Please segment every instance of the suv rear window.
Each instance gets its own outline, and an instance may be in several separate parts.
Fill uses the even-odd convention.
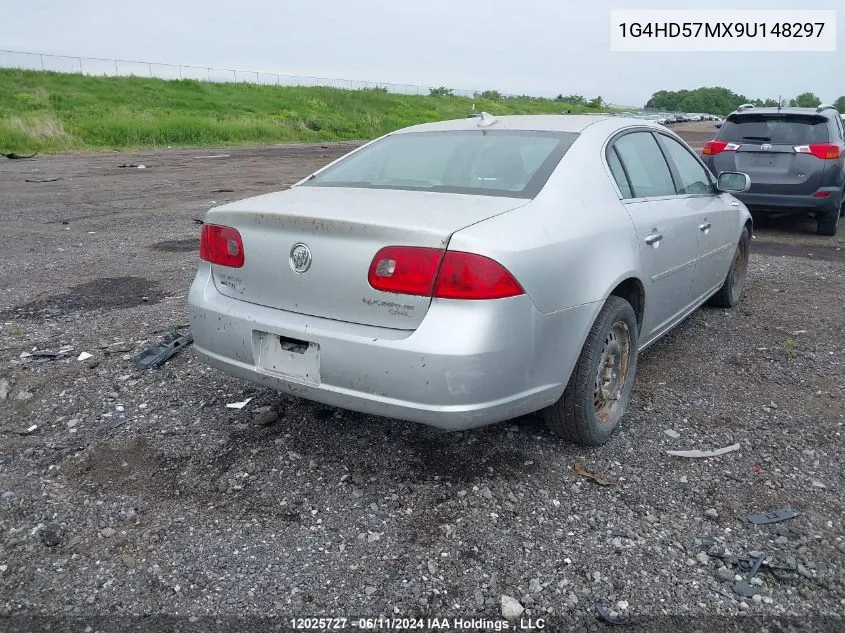
[[[729,116],[718,134],[718,139],[740,143],[755,143],[753,142],[793,145],[804,145],[829,142],[829,135],[826,118],[809,115],[781,114],[743,114]]]

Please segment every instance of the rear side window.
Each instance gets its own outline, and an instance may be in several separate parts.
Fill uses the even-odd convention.
[[[825,118],[810,115],[778,114],[742,114],[729,116],[726,120],[717,137],[720,140],[742,143],[764,143],[794,145],[804,145],[830,142],[827,124]]]
[[[616,141],[614,145],[628,178],[634,197],[655,197],[677,195],[671,173],[661,150],[652,134],[648,132],[635,132],[624,135]]]
[[[610,169],[624,199],[629,199],[634,197],[627,177],[615,149],[611,149],[608,154],[608,162]]]

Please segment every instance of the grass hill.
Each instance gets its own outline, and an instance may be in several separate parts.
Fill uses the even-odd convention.
[[[241,83],[209,83],[192,80],[166,80],[136,77],[103,77],[36,71],[0,69],[0,152],[54,152],[82,149],[112,149],[171,146],[213,146],[369,139],[414,123],[465,117],[475,103],[476,110],[504,114],[558,113],[570,107],[573,113],[599,111],[554,100],[534,98],[474,99],[451,96],[405,96],[374,90],[346,90],[333,88],[264,86]]]

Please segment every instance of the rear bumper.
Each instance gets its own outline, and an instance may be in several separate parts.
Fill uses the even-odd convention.
[[[736,198],[745,204],[751,211],[770,211],[777,212],[802,211],[811,212],[815,211],[822,212],[832,212],[839,209],[841,202],[842,192],[835,188],[822,188],[819,192],[828,192],[828,197],[816,197],[812,195],[794,195],[751,193],[734,194]]]
[[[527,296],[494,301],[434,301],[419,328],[410,332],[346,323],[259,306],[221,295],[215,288],[209,266],[202,261],[187,299],[195,349],[202,360],[226,373],[275,390],[325,404],[369,414],[417,422],[448,430],[461,430],[518,417],[552,404],[561,396],[590,327],[602,304],[587,304],[547,315],[538,311]],[[319,345],[318,367],[306,380],[270,369],[261,356],[261,341],[277,340],[280,335]]]

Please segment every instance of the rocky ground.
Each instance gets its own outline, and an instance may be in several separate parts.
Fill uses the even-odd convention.
[[[226,627],[231,616],[248,618],[241,631],[268,623],[290,629],[292,616],[501,618],[503,607],[563,629],[602,630],[597,600],[609,618],[629,618],[642,630],[722,630],[743,614],[797,630],[833,630],[845,608],[845,501],[843,495],[845,237],[818,238],[811,221],[788,219],[761,223],[754,241],[746,300],[737,310],[702,309],[641,358],[636,393],[622,429],[606,446],[589,450],[556,440],[535,415],[467,433],[447,434],[410,424],[335,410],[260,389],[205,367],[188,347],[160,370],[137,371],[131,359],[186,320],[185,296],[196,266],[198,227],[193,220],[215,204],[278,189],[350,148],[332,145],[58,156],[0,163],[0,225],[4,255],[0,276],[0,618],[0,629],[29,630],[63,621],[104,629],[111,625]],[[669,456],[667,449],[715,449],[736,443],[740,449],[708,460]],[[798,516],[772,525],[749,525],[746,516],[788,507]],[[741,596],[734,586],[759,555],[763,562]],[[574,471],[575,462],[611,485],[602,485]],[[224,406],[252,397],[242,410]]]

